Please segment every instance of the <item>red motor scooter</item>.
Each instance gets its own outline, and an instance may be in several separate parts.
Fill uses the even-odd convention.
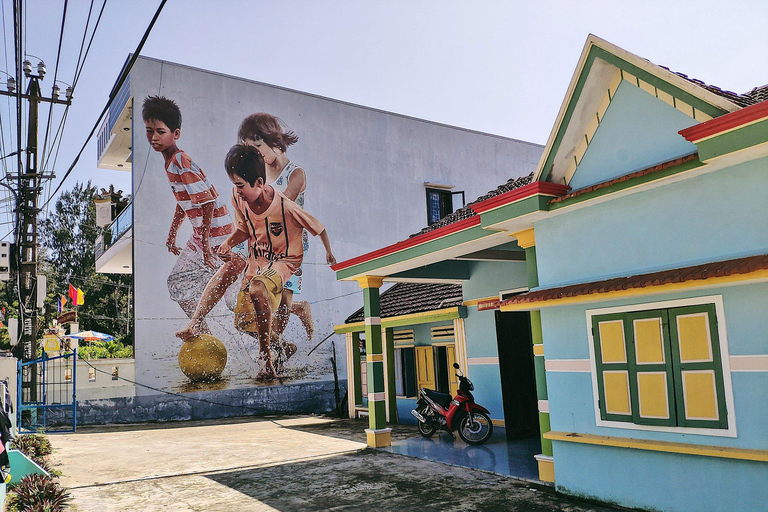
[[[478,445],[487,441],[493,433],[493,425],[489,416],[489,411],[476,403],[471,392],[474,388],[473,383],[459,371],[459,365],[454,362],[453,366],[457,371],[456,375],[459,379],[459,387],[457,395],[453,398],[448,394],[442,393],[427,389],[421,389],[420,396],[415,409],[410,413],[419,420],[418,426],[419,432],[423,437],[429,438],[440,428],[446,430],[453,436],[453,430],[457,430],[462,440],[469,444]]]

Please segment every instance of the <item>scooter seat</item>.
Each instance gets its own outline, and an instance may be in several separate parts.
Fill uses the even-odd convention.
[[[424,388],[425,395],[438,404],[447,409],[449,406],[452,399],[451,395],[434,391],[429,389]]]

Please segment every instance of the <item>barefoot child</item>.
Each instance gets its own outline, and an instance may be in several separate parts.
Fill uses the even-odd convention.
[[[248,239],[249,257],[235,311],[235,321],[237,328],[250,333],[258,338],[264,365],[256,379],[277,378],[270,351],[271,328],[274,315],[281,303],[284,285],[300,267],[303,259],[302,229],[320,238],[326,250],[326,261],[330,264],[335,264],[327,232],[322,224],[279,191],[266,183],[266,171],[263,157],[255,147],[237,143],[229,152],[225,160],[225,168],[234,186],[232,201],[235,211],[235,231],[219,248],[218,253],[223,259],[232,261],[231,248]]]
[[[176,142],[179,138],[182,119],[180,110],[174,101],[163,97],[152,96],[145,99],[142,111],[147,139],[153,149],[164,156],[166,175],[177,203],[169,231],[166,245],[169,251],[178,257],[167,281],[171,299],[178,303],[188,317],[192,317],[205,286],[218,267],[225,265],[227,274],[237,272],[238,265],[242,270],[244,262],[236,258],[225,264],[214,252],[234,230],[226,205],[222,204],[215,189],[210,183],[201,168],[196,165],[188,155],[177,147]],[[192,234],[182,248],[176,245],[177,232],[186,216],[194,228]],[[199,324],[199,332],[210,334],[209,328],[204,321]]]
[[[269,185],[278,190],[303,209],[305,208],[306,171],[289,160],[286,149],[297,142],[298,138],[293,131],[286,131],[277,117],[267,113],[255,113],[246,117],[239,126],[238,137],[239,141],[256,147],[262,156],[265,164],[266,181]],[[288,323],[290,314],[296,315],[304,326],[308,339],[312,339],[314,330],[310,306],[307,301],[294,301],[294,294],[301,294],[303,269],[300,267],[287,283],[285,283],[280,307],[275,315],[272,328],[273,343],[281,343],[281,337]],[[302,232],[303,251],[307,251],[309,247],[307,232]],[[295,350],[295,344],[286,343],[286,355]]]

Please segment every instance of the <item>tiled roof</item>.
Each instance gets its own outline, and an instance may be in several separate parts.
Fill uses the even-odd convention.
[[[768,84],[767,84],[760,87],[756,87],[749,92],[742,95],[751,99],[755,103],[759,103],[764,101],[768,101]]]
[[[549,201],[550,204],[559,202],[591,192],[597,190],[605,188],[618,183],[657,172],[698,159],[698,152],[688,155],[641,170],[590,186],[576,190],[566,195],[555,197]]]
[[[502,185],[482,196],[470,203],[448,215],[439,221],[427,226],[417,233],[410,235],[409,238],[432,231],[441,227],[452,224],[461,220],[478,215],[472,210],[471,206],[514,189],[530,184],[533,178],[533,173],[526,176],[517,178],[512,178]]]
[[[534,291],[515,296],[502,302],[500,305],[521,304],[568,298],[593,294],[597,294],[683,282],[750,273],[755,271],[768,269],[768,255],[760,255],[687,267],[625,277]]]
[[[659,66],[689,81],[742,107],[749,106],[768,99],[768,85],[756,88],[749,92],[744,94],[740,94],[719,88],[719,87],[707,84],[698,79],[692,78],[683,73],[673,71],[666,67]]]
[[[384,318],[435,310],[462,305],[463,301],[461,284],[414,283],[397,283],[380,295],[380,317]],[[363,307],[346,319],[344,323],[351,323],[364,321]]]

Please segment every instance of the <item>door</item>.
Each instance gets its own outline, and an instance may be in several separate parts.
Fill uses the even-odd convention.
[[[417,386],[419,389],[424,388],[435,390],[435,380],[434,361],[433,350],[431,346],[421,346],[415,347],[417,376]]]
[[[456,375],[456,369],[453,368],[453,365],[456,361],[456,354],[455,345],[446,345],[447,358],[449,381],[449,392],[452,396],[456,396],[458,389],[458,378]]]
[[[496,325],[499,360],[506,434],[508,439],[539,436],[538,405],[535,382],[534,360],[530,324],[530,314],[526,312],[504,312],[496,311]]]

